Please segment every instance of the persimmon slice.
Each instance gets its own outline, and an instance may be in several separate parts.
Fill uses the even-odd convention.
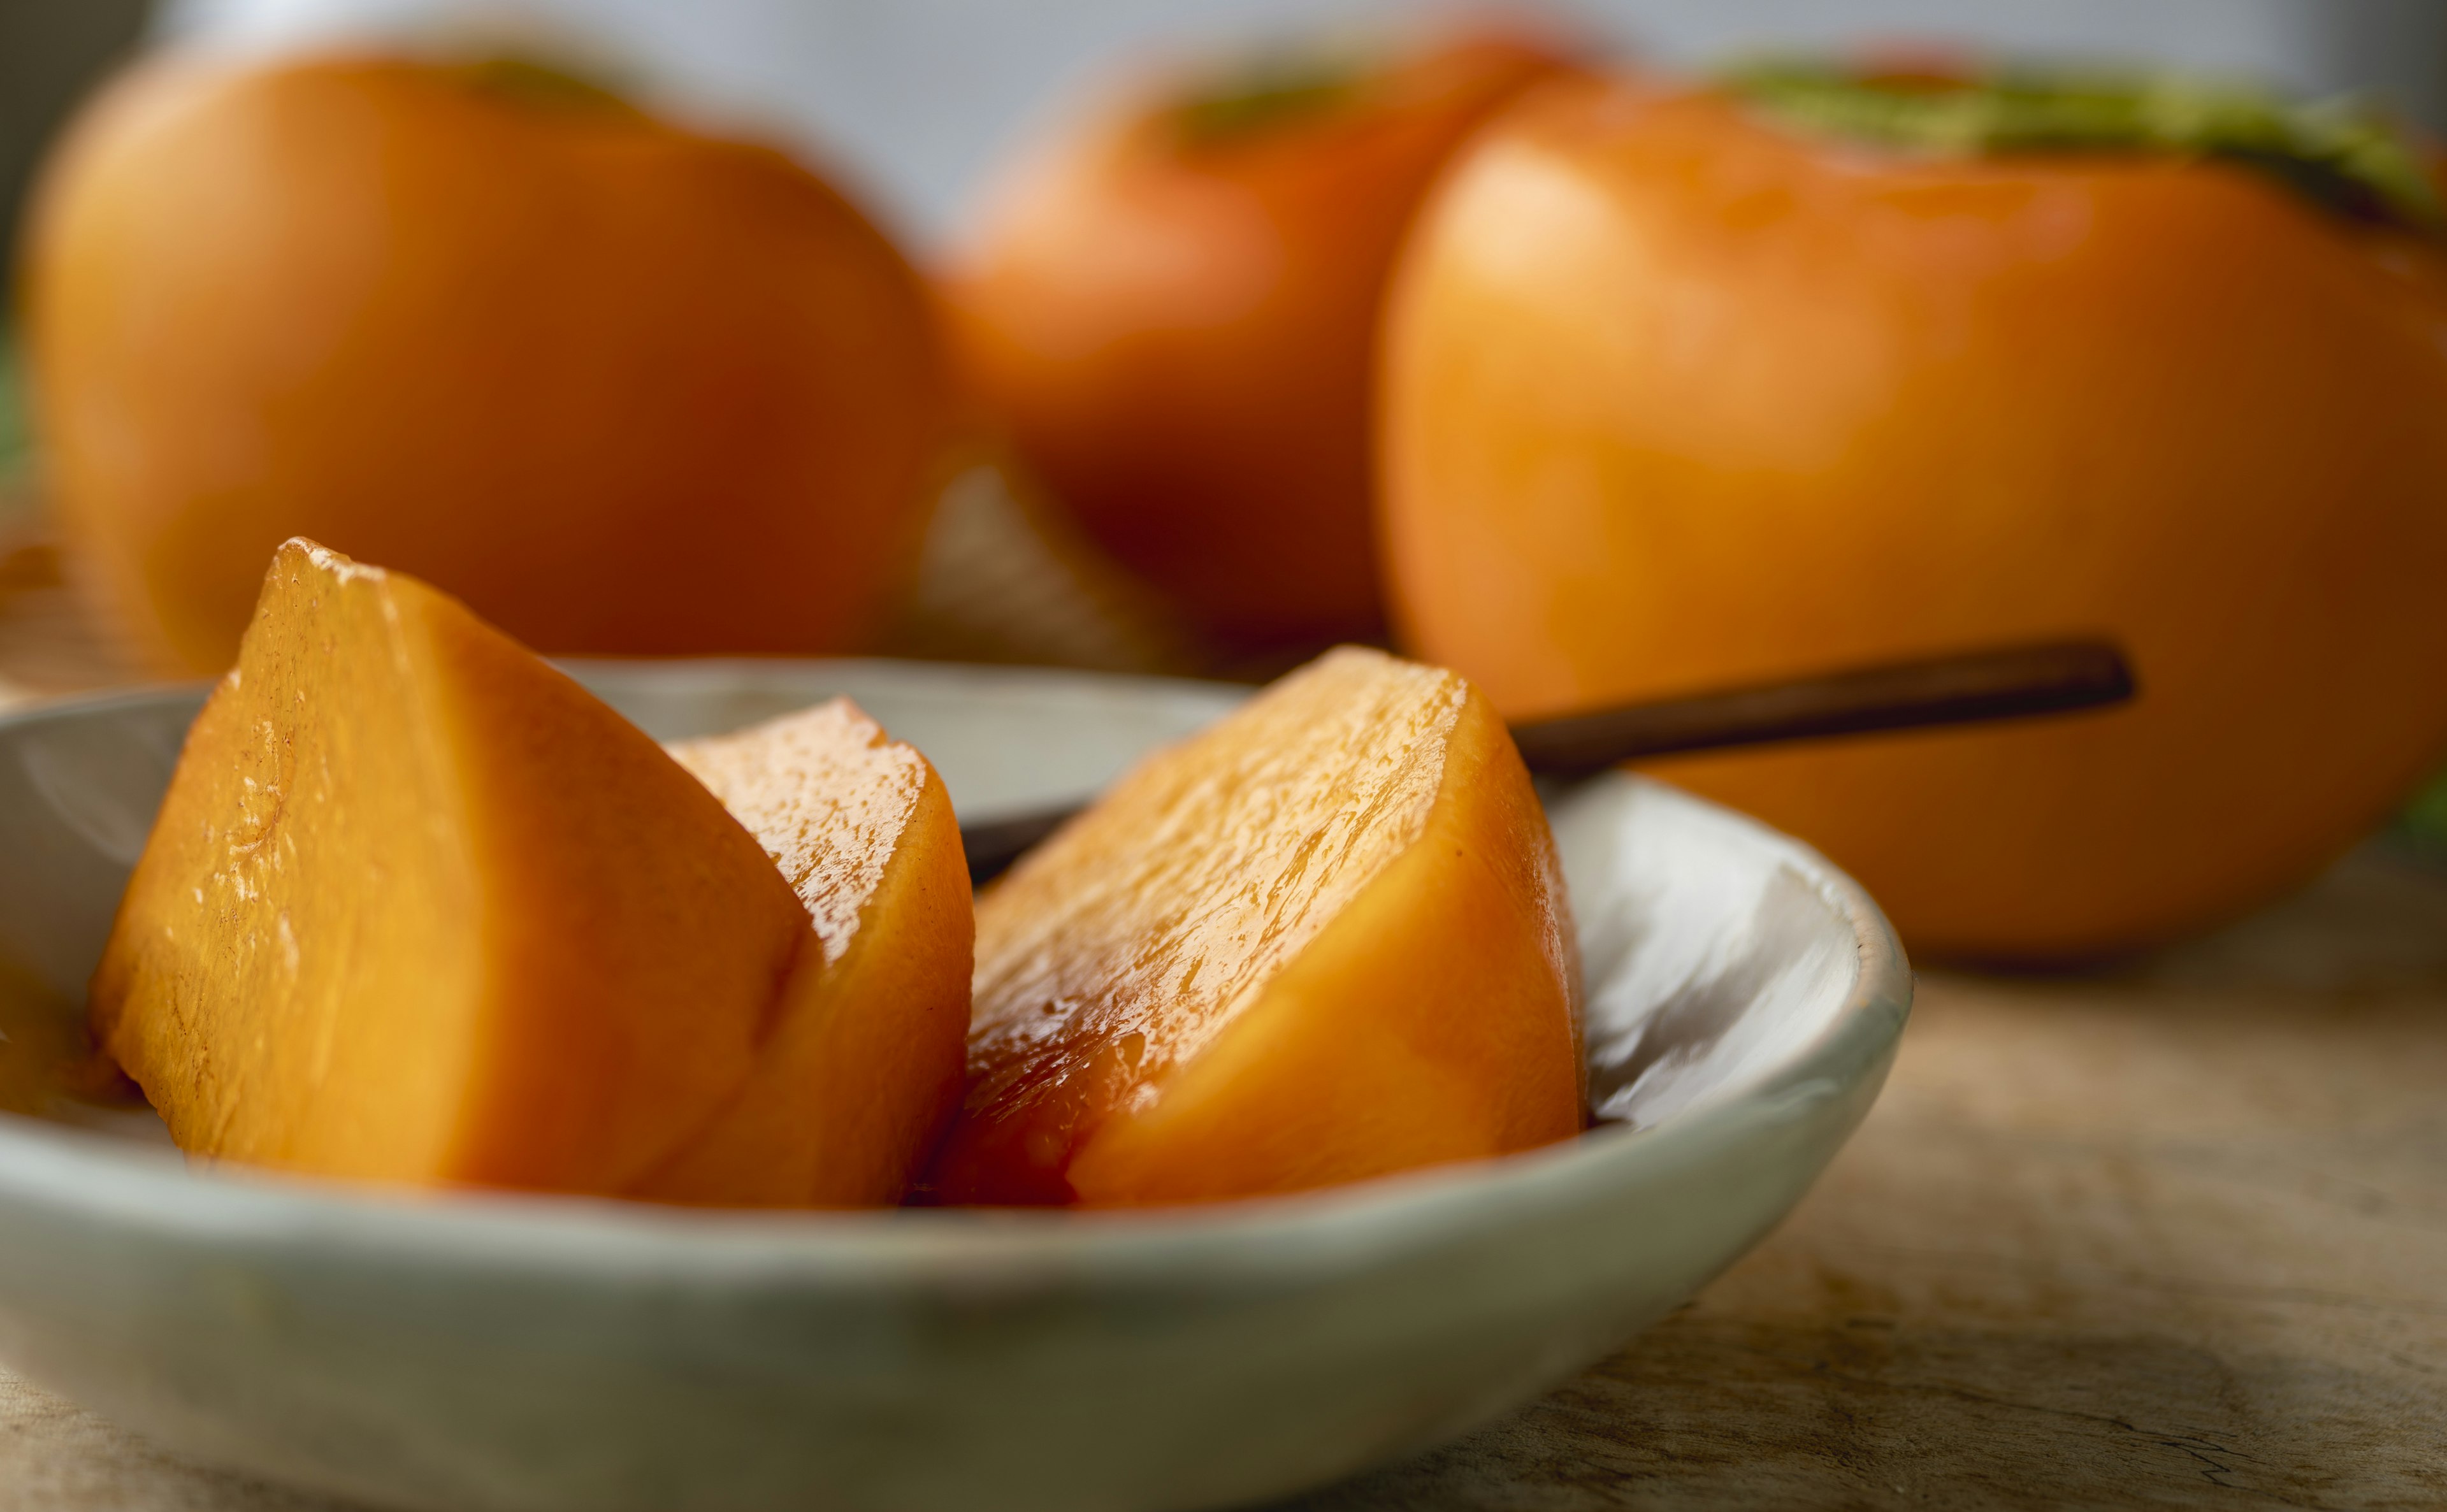
[[[128,887],[91,994],[97,1032],[190,1152],[351,1178],[618,1193],[658,1166],[731,1100],[758,1063],[787,975],[814,935],[805,909],[757,843],[699,782],[613,710],[438,590],[294,539],[277,551],[239,657],[193,727],[150,839]]]
[[[968,1092],[933,1173],[937,1199],[948,1203],[1125,1205],[1200,1201],[1319,1187],[1431,1164],[1516,1151],[1570,1136],[1583,1125],[1577,971],[1564,892],[1543,813],[1503,724],[1459,675],[1347,648],[1291,675],[1209,730],[1149,758],[979,900]]]
[[[746,1086],[706,1130],[635,1190],[639,1197],[703,1204],[854,1206],[898,1202],[959,1101],[974,934],[968,877],[957,822],[941,780],[915,747],[892,740],[847,698],[737,732],[668,747],[760,841],[811,915],[817,941],[793,973],[771,1038]]]

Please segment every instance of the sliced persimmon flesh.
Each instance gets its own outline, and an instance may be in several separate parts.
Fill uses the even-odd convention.
[[[813,935],[806,911],[758,844],[686,770],[613,710],[436,589],[294,539],[277,552],[239,656],[194,725],[93,984],[92,1009],[101,1041],[150,1097],[182,1148],[205,1155],[352,1178],[618,1194],[665,1162],[749,1080],[791,966]]]
[[[636,1196],[697,1204],[855,1206],[898,1202],[959,1102],[974,934],[969,882],[957,822],[939,776],[915,747],[894,741],[846,698],[730,735],[675,744],[669,748],[762,844],[809,912],[819,940],[794,970],[771,1038],[747,1084],[708,1128],[634,1190]]]
[[[968,1091],[933,1174],[937,1199],[949,1203],[1126,1205],[1205,1200],[1306,1189],[1530,1147],[1570,1136],[1583,1126],[1577,974],[1564,894],[1546,821],[1508,734],[1486,702],[1456,674],[1346,648],[1288,677],[1207,731],[1151,757],[979,899]]]

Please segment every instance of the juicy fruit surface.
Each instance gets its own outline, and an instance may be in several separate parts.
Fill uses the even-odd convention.
[[[840,195],[779,153],[699,136],[606,98],[489,70],[364,58],[261,62],[180,57],[148,62],[96,101],[47,173],[28,246],[26,314],[46,457],[66,539],[140,651],[165,669],[216,675],[230,664],[270,552],[299,533],[427,577],[527,644],[549,652],[807,652],[854,647],[877,630],[916,552],[946,400],[922,284],[895,250]]]
[[[1295,674],[1208,732],[1150,758],[980,899],[968,1096],[936,1172],[943,1201],[1008,1203],[1192,1200],[1312,1186],[1565,1138],[1580,1126],[1575,984],[1550,842],[1508,735],[1458,676],[1349,649]]]
[[[1549,86],[1478,141],[1424,215],[1389,306],[1382,454],[1390,571],[1410,642],[1520,717],[2020,640],[2104,633],[2127,647],[2141,685],[2135,705],[2103,716],[1675,762],[1672,779],[1802,836],[1864,881],[1916,951],[2023,957],[2080,955],[2147,944],[2214,921],[2305,879],[2390,811],[2447,747],[2447,262],[2433,243],[2337,219],[2244,167],[2160,158],[1900,158],[1779,130],[1710,94],[1613,84]]]
[[[893,740],[845,698],[732,734],[680,743],[669,749],[761,843],[809,913],[820,947],[801,954],[756,1070],[714,1124],[634,1190],[636,1196],[696,1203],[852,1206],[897,1202],[959,1101],[975,928],[958,829],[941,781],[917,749]]]
[[[1061,852],[1024,868],[989,899],[980,942],[978,1057],[1001,1068],[982,1090],[1001,1105],[1022,1106],[1053,1093],[1048,1058],[1034,1053],[1056,1017],[1066,1039],[1120,1054],[1151,1081],[1199,1050],[1247,990],[1272,976],[1422,831],[1443,778],[1443,745],[1462,704],[1460,680],[1428,673],[1396,679],[1324,677],[1270,709],[1278,718],[1242,721],[1194,760],[1159,763],[1135,775],[1098,805],[1104,835],[1067,835]],[[1074,1000],[1084,1007],[1069,1017],[1046,1010]]]
[[[793,957],[817,949],[804,911],[768,858],[707,790],[642,734],[560,674],[426,585],[294,541],[277,553],[237,668],[219,684],[194,728],[126,895],[91,994],[97,1032],[191,1152],[345,1177],[609,1193],[622,1190],[681,1144],[747,1081]]]
[[[1207,633],[1228,649],[1308,647],[1375,633],[1381,623],[1367,443],[1376,312],[1399,239],[1442,161],[1470,129],[1559,59],[1541,44],[1489,34],[1342,69],[1326,88],[1267,92],[1261,80],[1226,84],[1239,98],[1185,98],[1179,80],[1048,142],[1003,185],[985,227],[945,285],[957,354],[1027,458],[1105,549],[1179,603]]]
[[[840,699],[732,734],[676,743],[668,747],[675,760],[700,780],[765,847],[809,913],[829,965],[845,953],[930,788],[940,789],[930,765],[914,747],[893,741],[847,699]]]

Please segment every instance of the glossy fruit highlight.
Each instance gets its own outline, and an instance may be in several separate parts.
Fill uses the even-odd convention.
[[[90,993],[95,1032],[192,1153],[321,1174],[395,1181],[620,1193],[686,1142],[747,1081],[809,921],[774,865],[709,791],[645,736],[571,681],[429,586],[295,540],[276,555],[237,667],[222,679],[192,728]]]
[[[1577,971],[1568,916],[1546,822],[1509,737],[1486,702],[1454,674],[1346,648],[1290,676],[1207,731],[1150,757],[980,898],[968,1095],[932,1174],[939,1200],[956,1203],[1115,1206],[1199,1201],[1294,1191],[1530,1147],[1574,1135],[1583,1123]]]
[[[893,740],[846,698],[731,734],[679,743],[670,750],[768,850],[813,919],[817,941],[794,973],[749,1080],[710,1125],[634,1189],[634,1195],[699,1204],[850,1207],[899,1202],[958,1105],[969,1011],[974,919],[959,831],[940,778],[916,748]]]
[[[90,995],[94,1030],[191,1153],[309,1173],[408,1184],[501,1186],[730,1206],[844,1206],[896,1203],[958,1100],[972,921],[958,834],[939,783],[924,761],[842,703],[681,750],[686,766],[570,680],[431,587],[295,540],[278,552],[240,657],[198,718],[126,895]]]

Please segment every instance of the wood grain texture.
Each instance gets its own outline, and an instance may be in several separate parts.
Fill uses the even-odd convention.
[[[0,1508],[8,1512],[339,1512],[335,1503],[270,1487],[245,1478],[190,1465],[0,1370]]]
[[[1305,1500],[1314,1512],[1384,1508],[2059,1506],[2407,1508],[2447,1506],[2447,883],[2367,852],[2305,895],[2228,934],[2120,974],[2042,980],[1927,976],[1892,1081],[1868,1123],[1787,1226],[1702,1295],[1612,1359],[1499,1427],[1416,1461]]]

